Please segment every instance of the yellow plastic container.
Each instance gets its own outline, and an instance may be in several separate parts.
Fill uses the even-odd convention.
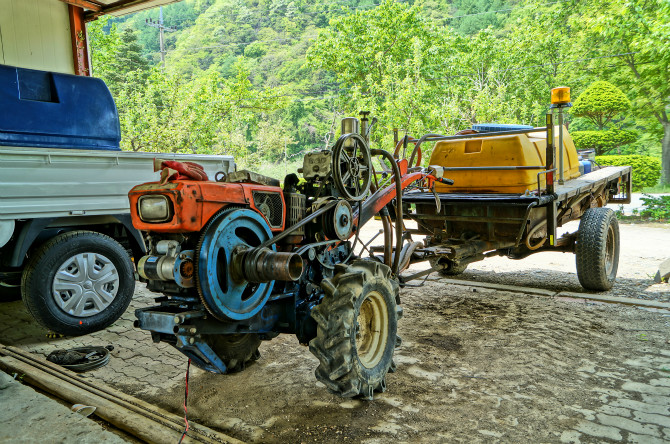
[[[482,137],[437,142],[428,164],[446,167],[538,166],[546,166],[546,131],[524,134]],[[523,193],[527,190],[537,189],[537,174],[542,170],[462,170],[448,171],[443,174],[455,182],[453,186],[436,183],[437,192],[454,193]],[[564,179],[568,180],[580,176],[578,155],[572,139],[564,127],[563,140],[564,164]],[[540,178],[541,189],[547,187],[544,173]],[[558,128],[554,130],[556,147],[558,144]],[[559,164],[559,154],[557,150],[555,164],[557,169]],[[557,172],[555,181],[559,180]]]

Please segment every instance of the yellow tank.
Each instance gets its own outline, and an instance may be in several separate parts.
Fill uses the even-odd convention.
[[[546,154],[546,131],[525,134],[479,137],[437,142],[432,153],[429,164],[445,167],[523,166],[544,166]],[[445,171],[444,176],[455,181],[453,186],[436,183],[437,192],[470,193],[523,193],[527,190],[537,189],[537,173],[541,170],[489,170],[457,171]],[[572,138],[564,127],[563,139],[564,161],[564,179],[568,180],[580,176],[578,156]],[[542,175],[540,184],[543,189],[546,185],[545,175]],[[558,127],[555,131],[555,144],[558,145]],[[558,169],[559,154],[557,150],[555,164]]]

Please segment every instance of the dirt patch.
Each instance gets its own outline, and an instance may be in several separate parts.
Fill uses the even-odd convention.
[[[449,285],[431,278],[421,287],[405,287],[400,294],[405,314],[398,327],[403,343],[394,356],[398,371],[387,376],[388,391],[376,395],[374,402],[345,399],[330,394],[313,376],[318,362],[293,336],[282,336],[261,345],[262,358],[243,372],[231,375],[216,375],[192,368],[189,398],[189,418],[243,440],[253,442],[362,442],[366,443],[407,442],[670,442],[670,313],[630,307],[497,291],[463,285]],[[57,348],[115,344],[109,365],[81,376],[99,380],[181,415],[187,359],[167,344],[153,344],[148,333],[131,328],[135,309],[153,304],[152,296],[139,284],[133,304],[120,320],[108,329],[82,338],[47,339],[19,302],[1,305],[0,334],[3,343],[45,355]],[[496,257],[473,265],[463,276],[469,279],[581,292],[574,270],[574,256],[548,252],[520,262]],[[651,277],[644,274],[668,254],[657,247],[669,239],[670,229],[640,228],[630,236],[631,225],[622,229],[622,239],[632,239],[622,249],[620,280],[611,295],[667,300],[670,284],[650,285]]]
[[[637,366],[626,362],[646,362],[668,354],[668,316],[625,307],[566,303],[552,299],[463,287],[429,282],[424,287],[402,290],[405,315],[399,326],[403,344],[396,352],[397,372],[387,376],[388,392],[378,395],[373,402],[343,399],[329,394],[312,374],[318,362],[292,337],[281,337],[261,346],[262,358],[258,363],[240,374],[219,376],[195,370],[191,382],[190,414],[197,421],[243,439],[254,442],[387,442],[391,440],[418,442],[448,441],[453,442],[559,442],[565,433],[575,433],[587,416],[583,412],[594,412],[616,399],[640,398],[639,394],[628,394],[620,388],[628,383],[645,383],[661,371],[657,365]],[[165,407],[177,410],[183,398],[182,386],[149,398]]]

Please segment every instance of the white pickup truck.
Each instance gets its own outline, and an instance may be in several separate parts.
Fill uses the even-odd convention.
[[[46,89],[52,88],[51,95],[39,90],[39,71],[26,70],[0,65],[0,298],[6,299],[21,296],[29,311],[40,324],[54,332],[66,335],[80,335],[103,329],[115,321],[127,308],[133,295],[135,284],[134,258],[138,260],[146,252],[141,233],[132,226],[127,192],[138,183],[158,180],[159,175],[153,171],[154,156],[165,160],[192,161],[202,165],[211,180],[220,171],[226,174],[236,169],[232,156],[123,152],[115,148],[101,147],[110,141],[118,147],[118,118],[112,98],[104,84],[97,79],[46,72]],[[68,102],[81,112],[75,119],[61,119],[68,111]],[[77,119],[95,119],[95,125],[82,125]],[[87,93],[67,97],[70,90]],[[31,77],[38,77],[37,88]],[[95,137],[107,133],[107,139]],[[90,95],[97,96],[92,104]]]

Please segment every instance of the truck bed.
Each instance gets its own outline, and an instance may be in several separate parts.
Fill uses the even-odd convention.
[[[153,171],[153,159],[158,158],[166,160],[191,161],[201,164],[212,181],[217,171],[231,172],[235,169],[233,156],[109,151],[99,151],[9,147],[0,147],[0,220],[47,217],[63,217],[77,215],[103,215],[129,212],[128,192],[134,185],[159,179],[159,174]]]
[[[437,193],[442,204],[453,204],[475,202],[490,204],[529,204],[533,202],[540,206],[553,201],[562,202],[576,195],[588,192],[601,186],[606,182],[610,182],[631,173],[631,166],[608,166],[568,181],[561,185],[555,184],[555,198],[549,195],[538,196],[534,194],[463,193]],[[418,192],[414,191],[403,194],[403,201],[407,203],[423,203],[436,201],[432,192]]]

